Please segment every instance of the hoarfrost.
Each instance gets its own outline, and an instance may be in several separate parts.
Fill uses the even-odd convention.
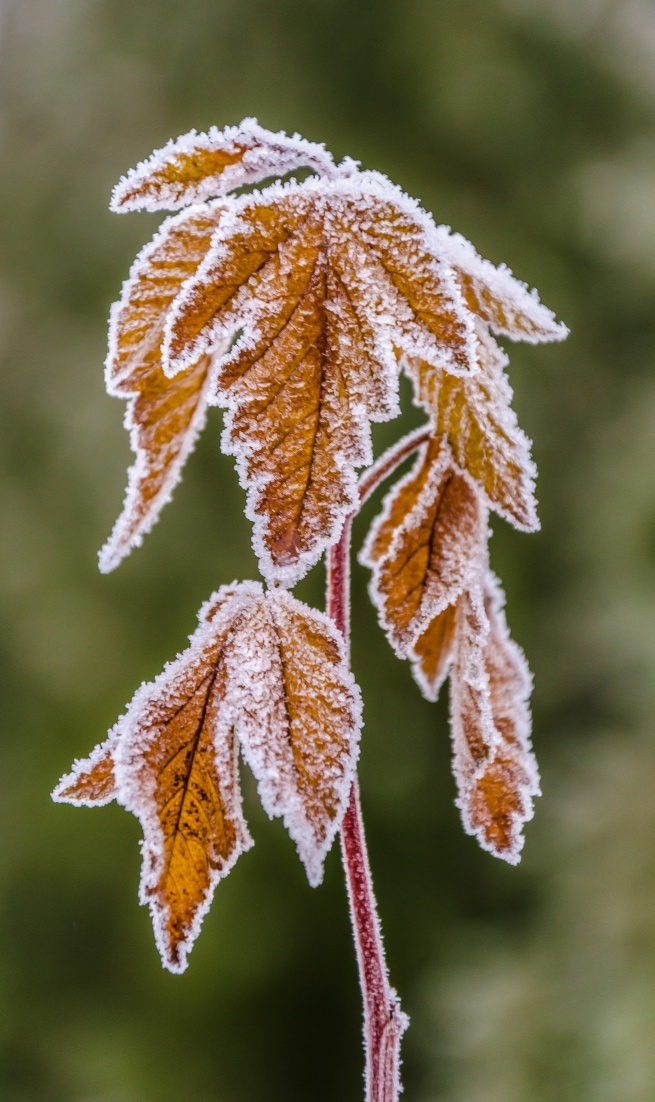
[[[124,422],[136,460],[128,473],[128,486],[122,511],[107,542],[99,554],[100,571],[110,572],[154,524],[162,507],[169,499],[205,421],[209,387],[212,379],[211,358],[205,354],[189,365],[185,372],[171,381],[162,370],[161,351],[164,317],[181,286],[192,276],[205,255],[214,232],[225,210],[222,202],[195,207],[166,220],[154,238],[139,254],[123,287],[121,300],[113,306],[110,317],[109,348],[106,364],[106,383],[108,394],[128,400]]]
[[[554,314],[540,302],[537,292],[515,277],[506,265],[496,266],[481,257],[470,242],[458,233],[451,233],[448,227],[438,226],[434,230],[435,252],[454,269],[469,307],[498,334],[507,336],[514,340],[536,343],[564,340],[569,332],[567,326],[556,320]]]
[[[335,170],[334,161],[323,145],[307,141],[298,135],[289,136],[282,131],[274,133],[260,126],[254,118],[246,118],[238,125],[220,130],[214,126],[206,133],[197,133],[194,129],[158,150],[123,177],[112,193],[110,209],[117,213],[136,210],[176,210],[192,203],[226,195],[235,189],[274,176],[282,176],[298,168],[306,166],[319,173],[332,174]]]
[[[52,793],[52,798],[55,802],[68,803],[78,806],[101,806],[115,800],[117,795],[114,766],[114,756],[118,740],[117,734],[111,730],[107,739],[96,747],[88,757],[76,760],[70,773],[63,775]]]
[[[52,797],[61,802],[100,804],[114,797],[139,819],[144,833],[140,901],[150,906],[156,942],[166,968],[181,973],[218,883],[253,843],[242,813],[238,766],[239,746],[257,778],[261,798],[268,815],[282,817],[304,863],[312,886],[320,882],[324,858],[341,824],[355,772],[361,721],[361,697],[346,663],[344,642],[330,619],[281,591],[264,594],[260,583],[234,583],[219,590],[202,607],[188,647],[151,683],[142,685],[104,743],[61,780]]]
[[[476,837],[483,848],[512,864],[518,863],[523,845],[522,825],[533,816],[533,798],[540,794],[538,770],[531,746],[529,700],[532,681],[523,653],[509,635],[503,609],[504,597],[497,579],[488,570],[483,584],[472,589],[460,599],[456,631],[455,658],[451,676],[451,722],[454,758],[453,765],[459,793],[457,802],[466,831]]]
[[[420,360],[407,358],[403,365],[414,382],[419,402],[435,419],[437,433],[447,436],[457,463],[476,480],[490,508],[521,530],[534,531],[539,529],[535,491],[536,468],[530,454],[531,441],[519,427],[511,404],[513,395],[505,371],[509,360],[482,322],[476,321],[479,356],[479,371],[471,377],[459,379],[442,372],[436,373]]]
[[[397,654],[405,658],[435,618],[450,606],[479,573],[486,554],[487,515],[476,486],[468,476],[456,468],[446,437],[435,437],[420,453],[412,471],[392,489],[385,499],[382,513],[373,525],[359,559],[373,570],[369,590],[382,626]]]

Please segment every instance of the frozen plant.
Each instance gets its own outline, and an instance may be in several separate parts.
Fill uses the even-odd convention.
[[[362,702],[348,664],[350,523],[365,499],[413,453],[415,467],[393,486],[361,552],[381,625],[398,657],[409,659],[420,690],[432,701],[449,676],[454,770],[464,828],[495,856],[516,864],[540,782],[530,743],[530,675],[522,652],[507,633],[501,585],[490,570],[487,545],[490,508],[526,532],[538,528],[529,444],[512,411],[505,356],[492,334],[535,343],[563,339],[568,331],[510,271],[481,259],[467,240],[439,225],[385,177],[348,159],[337,165],[323,146],[268,130],[247,118],[239,126],[179,137],[128,173],[113,192],[112,210],[177,210],[138,256],[111,315],[106,377],[108,393],[128,400],[126,419],[135,456],[122,513],[100,556],[100,570],[112,570],[152,526],[178,479],[211,404],[226,409],[222,448],[236,460],[265,587],[249,580],[223,586],[204,603],[189,646],[151,683],[142,685],[108,737],[56,786],[55,800],[95,806],[115,799],[139,818],[144,835],[140,900],[149,905],[164,967],[181,973],[217,884],[252,842],[242,810],[238,765],[239,753],[253,772],[267,815],[282,817],[313,885],[320,883],[326,852],[340,833],[364,1006],[367,1102],[395,1102],[399,1092],[399,1045],[408,1021],[388,980],[364,838],[356,774]],[[410,377],[427,422],[373,462],[369,424],[397,416],[399,371]],[[315,611],[288,592],[325,553],[327,560],[326,611]],[[312,170],[302,182],[279,179],[299,168]],[[262,190],[240,190],[273,178]]]

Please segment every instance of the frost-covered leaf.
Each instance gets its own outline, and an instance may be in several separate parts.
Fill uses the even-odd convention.
[[[383,512],[374,524],[360,557],[361,561],[373,569],[370,592],[382,625],[397,653],[404,658],[432,621],[452,604],[480,570],[486,547],[486,510],[472,481],[454,466],[451,452],[445,437],[436,437],[421,449],[415,468],[391,490],[384,504]]]
[[[95,748],[87,758],[77,760],[74,764],[71,772],[62,777],[52,794],[52,798],[57,802],[68,803],[84,806],[100,806],[110,802],[116,798],[117,794],[114,769],[114,755],[117,739],[111,732],[109,738]]]
[[[438,226],[435,231],[435,237],[438,241],[437,251],[455,270],[469,308],[497,333],[517,340],[535,343],[563,340],[568,334],[568,329],[563,323],[557,322],[552,312],[541,303],[535,290],[531,290],[504,265],[497,267],[487,260],[483,259],[462,235],[450,233],[446,226]]]
[[[455,656],[451,674],[450,700],[455,772],[459,792],[458,803],[466,831],[475,836],[485,849],[513,864],[518,862],[523,844],[522,825],[533,815],[533,797],[539,794],[539,776],[530,741],[530,715],[528,703],[532,682],[522,651],[509,637],[503,609],[503,594],[496,579],[488,573],[483,587],[474,588],[460,598],[457,615]]]
[[[171,494],[205,419],[211,360],[207,354],[201,355],[173,380],[164,374],[161,363],[164,318],[184,282],[194,275],[208,249],[224,208],[219,204],[194,207],[167,220],[134,262],[120,301],[114,305],[111,312],[109,350],[106,367],[106,383],[109,394],[128,399],[125,421],[136,460],[130,471],[124,507],[110,537],[100,553],[100,567],[103,572],[111,571],[152,526]]]
[[[116,766],[119,800],[140,819],[144,834],[140,901],[150,905],[157,944],[165,966],[176,973],[186,968],[186,958],[209,906],[216,885],[252,843],[242,812],[233,717],[229,701],[226,655],[232,643],[234,620],[250,602],[241,594],[231,602],[230,616],[218,615],[209,622],[203,616],[188,648],[152,683],[141,686],[115,729],[120,737]]]
[[[449,672],[452,660],[454,647],[457,605],[453,604],[444,609],[433,618],[414,644],[409,653],[414,677],[427,700],[436,701],[440,690]]]
[[[257,778],[261,799],[269,816],[282,816],[313,884],[320,882],[324,858],[341,824],[354,774],[361,723],[361,699],[345,660],[343,640],[330,620],[280,590],[266,595],[256,583],[235,584],[217,591],[203,607],[189,647],[152,682],[141,687],[106,741],[59,782],[53,798],[74,803],[103,803],[114,797],[140,819],[144,835],[140,900],[150,905],[157,944],[167,969],[181,972],[217,884],[252,842],[242,814],[238,767],[239,746]]]
[[[437,373],[426,361],[407,360],[406,365],[415,382],[419,400],[435,419],[437,432],[447,437],[456,460],[481,486],[491,508],[521,530],[537,531],[539,526],[534,488],[536,469],[530,454],[530,441],[520,428],[511,405],[512,391],[504,370],[509,360],[482,324],[477,323],[479,369],[472,377],[460,378],[442,371]]]
[[[330,619],[278,589],[254,604],[251,616],[245,619],[235,637],[228,659],[237,730],[243,753],[257,779],[261,802],[270,817],[281,816],[298,850],[312,886],[321,882],[324,858],[342,821],[354,775],[361,724],[361,699],[346,662],[343,641]]]
[[[465,374],[477,355],[473,325],[450,270],[430,254],[430,220],[385,179],[371,172],[273,187],[235,201],[231,217],[221,224],[205,262],[172,306],[167,323],[165,371],[176,372],[216,348],[216,341],[240,334],[230,352],[220,361],[216,401],[228,409],[223,447],[236,455],[240,474],[249,491],[248,514],[255,523],[255,547],[266,579],[292,586],[338,536],[344,517],[358,505],[354,468],[371,461],[369,421],[384,421],[397,414],[397,364],[394,345],[408,355],[420,355],[434,367]]]
[[[226,127],[223,131],[213,126],[207,133],[197,133],[193,130],[156,151],[123,178],[114,190],[110,208],[116,212],[139,210],[175,210],[192,203],[224,195],[237,188],[274,176],[278,177],[303,166],[328,174],[334,171],[333,159],[323,146],[306,140],[297,135],[289,136],[283,132],[274,133],[260,126],[255,119],[246,118],[237,126]]]

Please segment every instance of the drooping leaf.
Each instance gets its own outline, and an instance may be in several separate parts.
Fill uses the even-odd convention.
[[[215,348],[216,340],[241,332],[232,349],[219,363],[216,402],[228,408],[223,448],[236,455],[241,478],[248,489],[248,514],[255,523],[255,547],[266,579],[294,585],[339,533],[345,517],[358,504],[354,468],[371,461],[369,421],[389,419],[397,413],[397,364],[394,347],[424,358],[434,366],[465,374],[477,355],[473,325],[450,270],[430,254],[430,220],[386,180],[368,172],[324,180],[309,179],[301,185],[274,186],[262,193],[235,200],[231,218],[223,222],[196,277],[186,284],[171,309],[167,323],[165,370],[175,372]]]
[[[125,421],[136,460],[128,475],[128,486],[123,509],[110,537],[100,553],[100,568],[104,573],[112,570],[152,526],[171,494],[205,419],[212,361],[203,353],[173,380],[165,375],[160,362],[165,315],[184,282],[194,275],[207,250],[224,208],[220,203],[193,208],[167,220],[134,262],[120,301],[112,307],[106,375],[107,390],[111,395],[128,399]]]
[[[419,399],[435,419],[437,432],[447,437],[456,461],[481,487],[491,508],[522,531],[537,531],[539,526],[534,488],[536,469],[530,454],[530,441],[520,428],[511,405],[512,391],[504,370],[509,360],[482,323],[477,323],[479,370],[469,378],[458,378],[447,372],[436,372],[426,361],[408,360],[406,365],[415,382]]]
[[[451,673],[451,721],[454,755],[454,769],[459,791],[458,802],[465,829],[477,838],[483,848],[514,865],[518,862],[523,844],[522,827],[533,815],[533,797],[539,794],[539,775],[530,742],[530,716],[528,702],[531,689],[531,678],[522,651],[509,637],[503,610],[503,594],[495,578],[488,573],[483,588],[474,588],[460,598],[457,616],[455,657]]]
[[[360,557],[362,562],[373,570],[370,586],[371,597],[378,611],[380,622],[396,652],[405,658],[434,619],[451,605],[481,569],[486,545],[486,511],[471,480],[454,466],[450,449],[445,437],[436,437],[421,449],[415,468],[392,489],[385,502],[382,514],[374,524]]]
[[[436,247],[442,258],[454,268],[469,307],[476,314],[498,334],[507,336],[514,340],[535,343],[564,340],[570,330],[562,323],[557,322],[552,312],[541,303],[535,290],[531,290],[504,265],[497,267],[479,255],[469,241],[459,234],[452,234],[447,227],[440,226],[435,229],[435,236],[439,243]]]
[[[340,826],[354,777],[361,723],[360,695],[348,667],[342,639],[330,619],[277,589],[254,606],[252,616],[244,621],[228,657],[236,716],[236,728],[244,756],[257,779],[261,802],[270,817],[281,816],[304,864],[312,886],[322,879],[324,859]]]
[[[437,614],[431,621],[413,645],[409,653],[413,675],[423,694],[430,701],[436,701],[440,690],[449,673],[454,649],[457,604],[452,604]]]
[[[156,941],[166,968],[177,973],[185,969],[187,955],[197,935],[216,886],[252,842],[242,814],[236,743],[228,694],[226,655],[232,643],[234,621],[249,603],[242,595],[232,600],[229,616],[218,615],[209,622],[203,617],[187,648],[153,683],[140,687],[116,729],[121,734],[116,769],[120,802],[140,819],[144,835],[140,902],[150,905]]]
[[[283,592],[264,594],[259,584],[243,583],[220,589],[203,607],[189,647],[152,682],[141,687],[105,742],[61,781],[54,793],[56,799],[76,803],[103,803],[114,796],[140,819],[144,835],[140,900],[150,905],[157,944],[167,969],[181,972],[217,884],[252,842],[242,813],[238,768],[239,745],[256,776],[263,804],[269,816],[282,816],[304,864],[311,884],[320,882],[324,858],[341,823],[353,779],[361,724],[361,699],[345,659],[343,640],[330,620]]]
[[[114,755],[117,739],[111,732],[109,737],[95,748],[87,758],[77,760],[74,764],[71,772],[63,776],[52,793],[52,797],[56,802],[69,803],[80,806],[101,806],[114,800],[117,796],[114,767]]]
[[[283,132],[274,133],[260,126],[255,119],[246,118],[237,126],[227,127],[223,130],[213,127],[206,133],[197,133],[193,130],[158,150],[120,180],[112,196],[111,209],[117,213],[135,210],[175,210],[195,202],[226,195],[234,189],[274,176],[278,177],[303,166],[328,174],[334,171],[333,159],[323,146],[306,140],[297,135],[289,136]]]

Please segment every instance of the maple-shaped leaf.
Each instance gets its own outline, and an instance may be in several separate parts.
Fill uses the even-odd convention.
[[[481,569],[486,547],[486,512],[477,489],[469,477],[455,466],[450,448],[445,436],[437,436],[422,448],[412,471],[392,488],[385,501],[382,513],[374,523],[360,556],[360,561],[373,569],[369,592],[378,612],[380,622],[396,652],[405,658],[437,616],[449,608]],[[433,638],[429,644],[432,649],[440,644]],[[432,681],[439,677],[435,668]]]
[[[479,369],[472,377],[458,378],[447,372],[435,372],[432,366],[418,359],[406,359],[406,367],[415,384],[419,400],[435,419],[437,433],[447,436],[457,463],[469,473],[481,487],[491,508],[522,531],[537,531],[539,526],[534,488],[536,469],[530,454],[530,441],[520,428],[511,405],[512,393],[505,371],[509,359],[481,322],[476,327],[479,355]]]
[[[469,241],[459,234],[452,234],[446,226],[438,226],[435,230],[439,253],[453,268],[461,285],[469,308],[498,334],[507,336],[514,340],[536,343],[564,340],[569,331],[539,299],[537,292],[515,277],[505,264],[497,267],[479,255]]]
[[[117,798],[117,793],[114,766],[114,752],[117,741],[115,734],[111,732],[108,738],[94,749],[89,757],[75,761],[71,772],[63,776],[51,796],[56,802],[69,803],[80,806],[101,806]]]
[[[120,301],[112,306],[106,376],[108,393],[128,400],[125,420],[136,460],[128,475],[128,486],[123,509],[110,537],[99,555],[100,570],[110,572],[151,527],[171,493],[205,420],[212,359],[203,353],[173,380],[164,374],[160,360],[164,321],[169,308],[184,282],[194,275],[207,250],[224,209],[220,203],[195,206],[165,221],[163,226],[134,262]]]
[[[450,701],[455,773],[459,793],[457,801],[466,831],[477,838],[483,848],[513,864],[518,862],[523,844],[522,825],[533,815],[533,797],[540,795],[538,771],[530,742],[530,715],[528,703],[532,682],[522,651],[509,637],[503,609],[503,595],[497,580],[488,572],[483,586],[473,588],[461,597],[458,603],[454,662],[451,671]]]
[[[431,253],[431,220],[384,178],[372,173],[351,173],[330,180],[311,178],[301,184],[279,185],[233,201],[230,217],[220,224],[205,261],[174,302],[167,318],[164,369],[174,373],[215,349],[217,341],[239,336],[228,354],[219,359],[215,401],[228,409],[223,449],[236,455],[242,481],[248,489],[248,514],[255,524],[254,543],[265,578],[287,585],[295,584],[339,535],[345,516],[356,509],[358,499],[354,468],[372,460],[369,421],[384,421],[398,413],[396,346],[408,355],[420,355],[435,368],[466,374],[478,354],[473,324],[451,271]]]
[[[234,189],[272,177],[280,177],[304,165],[320,173],[332,173],[335,168],[333,159],[323,146],[306,140],[297,135],[289,136],[283,132],[274,133],[260,126],[255,119],[245,118],[238,126],[229,126],[222,130],[213,127],[206,133],[198,133],[194,130],[168,143],[128,173],[117,185],[112,196],[111,209],[117,213],[136,210],[175,210],[192,203],[226,195]]]
[[[58,784],[54,798],[75,803],[99,803],[111,798],[106,777],[113,762],[113,795],[140,819],[144,834],[140,900],[150,905],[157,944],[164,962],[171,971],[181,971],[217,884],[252,842],[242,813],[238,766],[239,747],[255,774],[264,807],[270,816],[282,816],[304,862],[311,884],[320,882],[324,857],[341,823],[354,774],[361,720],[360,694],[346,665],[343,640],[330,620],[282,591],[264,594],[259,584],[245,583],[222,588],[203,606],[188,648],[151,683],[142,685],[105,743]]]

